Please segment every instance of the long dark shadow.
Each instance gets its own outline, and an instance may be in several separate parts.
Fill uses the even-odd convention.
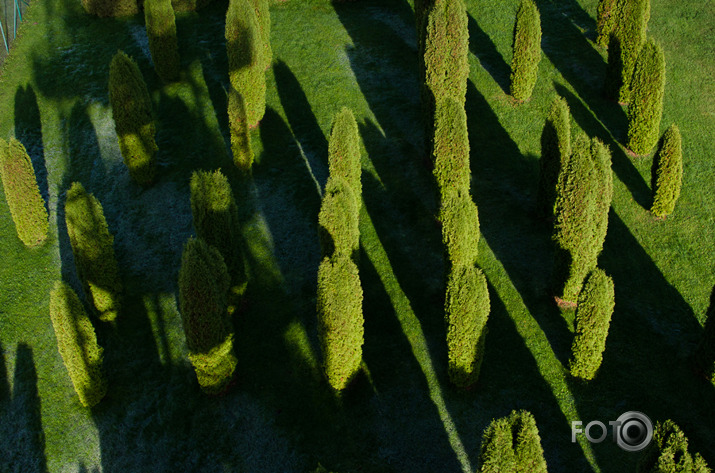
[[[596,36],[596,20],[587,13],[577,1],[573,0],[552,0],[560,9],[565,18],[572,22],[578,29],[583,30],[583,35],[588,39],[595,42]]]
[[[18,86],[15,96],[14,108],[15,126],[15,136],[25,147],[31,159],[40,192],[47,210],[49,200],[48,177],[44,150],[41,118],[37,96],[31,84],[26,86]]]
[[[468,13],[468,23],[470,51],[478,58],[483,68],[491,75],[493,79],[507,95],[510,93],[510,79],[511,71],[510,67],[499,52],[489,36],[482,30],[476,20]]]

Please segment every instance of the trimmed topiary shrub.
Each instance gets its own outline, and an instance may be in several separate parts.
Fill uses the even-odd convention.
[[[674,124],[667,129],[662,138],[660,147],[653,161],[651,185],[653,192],[653,201],[651,212],[658,217],[664,217],[672,213],[681,190],[683,171],[681,137],[678,127]]]
[[[707,310],[705,322],[701,340],[695,354],[695,361],[698,369],[702,371],[706,378],[715,386],[715,287],[713,287],[710,298],[710,304]]]
[[[591,139],[591,155],[594,162],[596,181],[595,185],[596,189],[596,210],[592,217],[593,224],[592,229],[592,239],[590,242],[590,251],[596,254],[595,259],[601,253],[607,232],[608,222],[608,217],[613,197],[613,182],[612,161],[610,152],[607,146],[597,138]]]
[[[660,46],[651,39],[643,47],[637,61],[633,75],[631,90],[632,100],[627,110],[628,124],[628,148],[635,153],[641,155],[648,154],[657,143],[660,133],[660,123],[662,115],[665,84],[665,60],[663,52]]]
[[[178,50],[177,35],[174,11],[170,0],[144,0],[145,22],[150,50],[155,69],[162,81],[167,82],[178,80],[180,69],[180,59]]]
[[[118,51],[113,58],[110,65],[109,80],[109,98],[112,108],[112,113],[122,155],[132,178],[140,185],[147,186],[153,183],[156,175],[156,163],[155,154],[158,148],[155,141],[156,129],[152,114],[152,105],[148,90],[141,73],[135,62],[122,51]]]
[[[110,322],[115,320],[120,309],[120,297],[123,290],[113,246],[114,238],[110,232],[100,202],[91,194],[87,193],[79,182],[74,182],[67,192],[65,204],[65,217],[67,230],[79,278],[82,280],[85,294],[89,302],[96,310],[101,321]]]
[[[658,422],[655,427],[652,441],[646,448],[638,465],[638,473],[710,473],[710,470],[701,455],[697,453],[693,456],[688,450],[688,439],[676,423],[669,419],[664,422]]]
[[[468,388],[476,383],[479,375],[484,353],[485,339],[487,331],[486,324],[490,309],[490,302],[486,278],[483,273],[472,265],[453,267],[448,279],[445,304],[445,317],[447,326],[448,370],[450,381],[459,388]]]
[[[317,300],[318,332],[323,358],[323,367],[330,386],[336,391],[344,390],[360,369],[362,358],[362,347],[364,340],[364,322],[362,309],[363,293],[357,267],[350,257],[343,255],[336,255],[331,258],[324,258],[318,270],[318,287]]]
[[[227,11],[225,36],[227,49],[230,84],[243,96],[249,128],[255,127],[264,116],[266,103],[266,89],[264,47],[260,26],[252,0],[231,0]]]
[[[522,102],[530,98],[537,79],[538,67],[541,57],[541,28],[539,12],[533,0],[522,0],[516,16],[513,44],[513,58],[511,64],[511,78],[510,87],[511,95],[517,100]]]
[[[362,197],[360,139],[357,123],[351,110],[344,106],[333,120],[329,141],[328,160],[330,176],[338,177],[344,179],[351,189],[356,200],[357,210],[362,207]]]
[[[194,171],[190,182],[191,204],[194,226],[198,237],[220,252],[229,271],[234,286],[239,286],[238,291],[242,292],[247,283],[245,265],[241,249],[238,225],[238,208],[228,179],[218,170],[213,172],[203,171]]]
[[[272,49],[270,40],[271,20],[268,0],[251,0],[254,8],[255,14],[258,20],[261,42],[263,49],[262,57],[264,62],[264,70],[270,68],[272,61]]]
[[[250,172],[254,159],[254,154],[251,145],[249,130],[244,100],[240,93],[230,85],[228,101],[228,114],[231,142],[231,147],[234,163],[242,172]]]
[[[442,224],[442,238],[445,245],[449,259],[453,267],[474,265],[477,259],[480,231],[477,207],[472,200],[467,189],[447,192],[443,196],[439,218]]]
[[[217,249],[210,246],[201,239],[190,238],[184,247],[179,275],[179,298],[183,327],[189,351],[189,358],[196,372],[198,381],[203,391],[210,394],[222,392],[232,379],[237,362],[233,349],[233,330],[227,311],[227,295],[229,287],[229,275],[223,258]]]
[[[136,15],[139,11],[139,6],[137,0],[82,0],[82,5],[87,13],[101,17],[123,17]]]
[[[65,283],[58,280],[50,294],[50,315],[58,345],[58,349],[80,401],[85,407],[91,407],[100,402],[107,392],[107,384],[102,371],[103,349],[98,345],[95,331],[79,299],[73,290]]]
[[[353,191],[344,179],[331,175],[327,182],[318,219],[321,248],[323,256],[344,255],[356,259],[359,246],[359,216]]]
[[[486,473],[547,473],[547,466],[543,454],[539,432],[533,415],[529,411],[523,410],[519,411],[512,411],[510,416],[495,420],[485,429],[482,444],[480,458],[481,467],[479,472]]]
[[[449,97],[438,103],[435,116],[433,146],[434,174],[438,185],[442,193],[464,189],[468,190],[471,184],[470,165],[470,152],[467,125],[467,117],[463,106]]]
[[[602,270],[597,268],[590,273],[579,296],[576,314],[576,331],[571,350],[570,371],[572,376],[587,380],[593,379],[600,366],[615,302],[613,280]]]
[[[553,217],[558,177],[561,170],[565,165],[571,153],[571,141],[570,112],[567,102],[563,97],[557,96],[553,101],[541,135],[541,152],[539,184],[537,194],[537,214],[548,219]]]
[[[629,103],[631,99],[631,83],[636,63],[641,50],[646,40],[646,30],[650,12],[650,0],[628,0],[621,3],[620,16],[616,21],[614,33],[618,37],[619,57],[617,63],[620,67],[620,83],[617,96],[612,96],[622,103]]]
[[[597,11],[597,25],[596,29],[597,33],[597,38],[596,42],[599,46],[608,48],[611,35],[616,29],[621,16],[620,11],[624,0],[599,0]]]
[[[9,144],[4,140],[0,139],[0,175],[2,179],[5,196],[15,227],[18,236],[25,246],[32,247],[40,245],[46,240],[48,228],[48,215],[45,204],[38,187],[32,162],[24,146],[13,137]]]

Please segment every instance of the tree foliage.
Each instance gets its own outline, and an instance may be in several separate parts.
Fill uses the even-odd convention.
[[[149,47],[156,72],[164,82],[170,82],[178,80],[180,71],[180,57],[179,57],[175,14],[170,0],[144,0],[145,23],[148,37]]]
[[[87,13],[101,17],[123,17],[136,15],[139,11],[139,6],[137,0],[82,0],[82,5]]]
[[[5,198],[18,236],[25,246],[30,247],[40,246],[46,240],[48,229],[48,215],[43,198],[40,193],[31,159],[23,145],[16,138],[11,138],[10,142],[0,139],[0,174],[3,184]]]
[[[699,453],[692,455],[688,450],[688,439],[678,425],[669,419],[664,422],[656,424],[651,442],[645,449],[638,467],[638,473],[711,473],[705,461]]]
[[[84,291],[90,303],[97,310],[100,321],[115,321],[121,305],[120,297],[123,289],[114,252],[114,238],[110,232],[100,203],[94,195],[87,193],[79,182],[74,182],[67,192],[65,206],[65,217],[67,230],[78,275],[83,283]]]
[[[118,51],[114,56],[110,64],[109,81],[109,97],[112,108],[112,113],[122,155],[132,178],[140,185],[147,186],[153,183],[156,175],[156,163],[155,154],[158,148],[155,141],[156,129],[152,113],[151,99],[142,75],[136,63],[122,51]]]
[[[628,124],[628,138],[627,145],[634,153],[642,155],[649,153],[657,143],[660,133],[660,123],[662,115],[665,84],[665,61],[662,48],[651,39],[643,47],[639,55],[633,74],[631,88],[631,102],[627,110]]]
[[[244,100],[240,93],[231,85],[228,100],[228,114],[233,161],[237,168],[246,173],[251,170],[254,159],[254,153],[251,145],[248,122],[246,114],[246,109]]]
[[[484,432],[480,455],[481,473],[547,473],[547,466],[543,454],[540,437],[534,417],[530,412],[522,410],[520,411],[512,411],[509,416],[493,420]]]
[[[673,212],[676,202],[679,197],[682,183],[683,170],[681,136],[678,126],[673,123],[663,135],[660,147],[653,161],[651,186],[653,190],[653,203],[651,207],[651,212],[658,217],[665,217]]]
[[[537,80],[538,68],[541,57],[541,28],[539,12],[533,0],[522,0],[516,16],[513,44],[513,57],[511,65],[511,94],[517,101],[524,101],[530,98]]]
[[[571,141],[570,112],[567,102],[563,97],[557,96],[553,101],[541,135],[541,151],[539,185],[537,193],[537,211],[542,217],[553,218],[558,178],[561,170],[565,165],[571,153]]]
[[[339,113],[334,117],[329,138],[328,160],[330,176],[343,179],[351,189],[356,200],[356,206],[358,210],[362,207],[361,200],[362,192],[361,175],[362,171],[361,164],[360,139],[357,123],[351,110],[344,106]]]
[[[468,190],[463,189],[449,192],[443,195],[439,219],[442,224],[442,238],[446,248],[449,259],[453,267],[474,265],[477,259],[480,231],[477,207],[472,200]]]
[[[318,219],[321,248],[323,256],[344,255],[356,259],[359,246],[359,217],[353,190],[343,178],[331,175],[327,182]]]
[[[609,47],[609,40],[611,35],[617,28],[620,17],[620,10],[624,0],[599,0],[597,11],[597,25],[596,29],[597,33],[597,38],[596,43],[602,47]]]
[[[470,151],[467,124],[467,117],[464,107],[450,97],[438,102],[435,115],[433,144],[434,174],[438,185],[442,193],[456,191],[462,189],[469,190],[471,184],[470,165]]]
[[[615,21],[612,33],[618,41],[617,57],[613,56],[613,64],[611,65],[611,55],[609,51],[609,67],[613,68],[620,76],[618,82],[617,95],[611,95],[623,104],[631,101],[631,83],[639,54],[646,40],[646,29],[650,14],[650,0],[623,0],[617,9],[618,17]],[[614,84],[606,89],[612,92],[616,90]],[[609,39],[609,49],[612,41]]]
[[[259,28],[261,43],[263,49],[262,58],[264,62],[264,70],[269,68],[272,62],[272,58],[273,54],[270,40],[271,20],[268,0],[251,0],[253,5]]]

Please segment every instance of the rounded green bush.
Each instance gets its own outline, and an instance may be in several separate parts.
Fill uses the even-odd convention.
[[[40,193],[31,159],[22,143],[12,137],[9,144],[4,140],[0,139],[0,175],[2,179],[5,197],[19,238],[27,247],[33,247],[43,244],[47,237],[48,227],[48,215],[43,198]]]
[[[57,280],[50,294],[50,315],[58,345],[58,349],[80,401],[85,407],[91,407],[100,402],[107,392],[107,384],[102,370],[103,350],[98,344],[95,331],[79,299],[73,290],[65,283]]]
[[[344,255],[356,259],[359,246],[359,216],[353,191],[344,179],[331,175],[326,186],[318,219],[320,243],[323,256]]]
[[[261,35],[261,29],[252,0],[230,0],[227,12],[225,34],[228,60],[230,84],[243,96],[249,128],[255,127],[264,116],[266,104],[266,85],[265,70],[266,62],[264,56],[265,49]]]
[[[180,71],[180,59],[178,49],[177,34],[174,9],[170,0],[144,0],[145,23],[148,37],[149,47],[156,72],[164,82],[170,82],[178,80]]]
[[[541,135],[541,153],[539,182],[537,194],[537,211],[540,216],[547,218],[553,218],[558,177],[561,170],[565,165],[571,153],[571,141],[570,112],[567,102],[563,97],[557,96],[553,101]]]
[[[651,40],[643,46],[634,70],[631,87],[631,102],[627,110],[628,124],[628,138],[627,145],[630,150],[637,154],[642,155],[649,153],[657,143],[660,133],[660,123],[662,115],[665,84],[665,61],[663,51],[658,44]]]
[[[513,58],[511,64],[511,94],[517,101],[524,101],[530,98],[537,80],[538,68],[541,57],[541,28],[539,12],[533,0],[522,0],[516,15],[513,44]]]
[[[216,393],[222,391],[231,380],[237,363],[233,350],[233,331],[227,310],[227,295],[229,287],[229,275],[223,258],[217,249],[210,246],[200,238],[190,238],[184,247],[179,275],[179,300],[184,332],[186,337],[190,360],[194,366],[201,389],[208,393]]]
[[[463,189],[446,193],[443,196],[439,218],[442,224],[442,238],[446,248],[449,259],[453,267],[474,265],[477,259],[480,234],[478,211],[467,190]]]
[[[471,184],[470,163],[470,153],[466,113],[463,106],[458,103],[453,99],[448,97],[438,103],[435,116],[433,146],[434,174],[438,185],[442,193],[464,189],[469,189]]]
[[[329,171],[330,175],[344,179],[351,189],[356,200],[356,205],[359,211],[361,205],[362,192],[361,175],[362,171],[361,164],[360,139],[357,123],[351,110],[344,106],[339,113],[334,117],[330,134],[328,156]]]
[[[322,351],[324,372],[331,387],[336,391],[342,391],[360,370],[362,359],[362,348],[364,341],[364,322],[362,309],[363,293],[357,267],[350,257],[343,255],[337,255],[331,258],[324,258],[318,270],[317,314],[318,320],[318,334]]]
[[[154,181],[156,176],[156,162],[155,155],[157,148],[155,140],[156,130],[154,120],[152,116],[152,105],[150,96],[142,75],[136,63],[122,51],[118,51],[113,58],[110,65],[109,80],[109,98],[112,108],[112,113],[122,155],[132,178],[139,184],[143,186],[151,185]]]
[[[512,411],[509,416],[494,420],[485,430],[483,437],[480,458],[481,467],[480,473],[547,473],[547,467],[536,422],[532,414],[524,410],[520,411]]]
[[[480,270],[471,265],[452,268],[448,279],[445,304],[445,317],[447,326],[448,370],[450,381],[459,388],[466,388],[476,384],[479,375],[484,353],[485,339],[487,331],[486,325],[490,309],[490,302],[486,278]]]
[[[246,173],[251,170],[254,159],[254,154],[251,145],[248,123],[244,99],[237,90],[230,86],[228,101],[228,114],[233,162],[240,170]]]
[[[94,195],[87,193],[79,182],[74,182],[67,192],[65,204],[65,218],[68,235],[78,275],[83,283],[84,291],[90,303],[97,310],[100,321],[114,321],[120,309],[120,298],[123,289],[113,248],[114,238],[110,232],[100,203]]]
[[[688,450],[688,439],[678,425],[669,419],[664,422],[658,422],[654,428],[653,439],[644,451],[643,455],[637,469],[638,473],[710,473],[710,470],[701,455],[697,453],[693,456]]]
[[[82,0],[82,5],[87,13],[101,17],[123,17],[136,15],[139,11],[139,6],[137,0]]]
[[[571,350],[570,371],[572,376],[587,380],[593,379],[600,366],[615,302],[613,280],[602,270],[597,268],[590,273],[586,280],[579,296],[576,314],[576,331]]]
[[[653,191],[653,203],[651,207],[651,212],[658,217],[664,217],[672,213],[680,193],[682,182],[683,170],[681,136],[678,127],[674,124],[667,129],[662,138],[660,147],[653,161],[651,183]]]
[[[715,386],[715,287],[713,287],[710,298],[710,304],[706,313],[706,318],[702,335],[700,342],[695,354],[695,359],[698,369],[702,371],[707,379]]]
[[[597,38],[596,42],[599,46],[608,48],[611,35],[616,29],[621,15],[620,11],[624,0],[599,0],[597,8],[597,25],[596,29],[597,33]]]

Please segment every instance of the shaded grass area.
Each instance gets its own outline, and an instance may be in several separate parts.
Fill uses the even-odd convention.
[[[711,65],[702,60],[713,46],[699,43],[695,32],[710,20],[688,16],[695,3],[654,0],[650,32],[664,44],[669,70],[663,129],[675,120],[683,131],[686,183],[674,215],[666,221],[654,221],[648,212],[650,159],[631,160],[619,146],[625,131],[624,110],[599,96],[605,55],[592,45],[596,0],[539,0],[544,36],[539,78],[532,100],[518,107],[507,97],[512,24],[518,2],[469,2],[471,75],[467,96],[474,198],[479,208],[482,234],[479,263],[488,278],[492,305],[484,365],[476,388],[461,393],[448,386],[443,310],[444,266],[435,187],[423,146],[412,5],[403,0],[344,3],[293,0],[272,5],[274,64],[268,72],[267,114],[252,136],[256,160],[252,177],[240,176],[231,165],[226,111],[228,80],[223,31],[226,2],[217,0],[201,12],[177,16],[182,81],[164,87],[152,68],[142,18],[117,20],[86,17],[76,1],[38,0],[31,8],[0,79],[0,136],[16,135],[29,150],[51,217],[50,239],[43,247],[28,251],[18,240],[4,199],[0,199],[0,418],[0,452],[25,471],[311,471],[320,463],[332,471],[469,471],[477,467],[481,433],[491,420],[523,407],[536,416],[550,471],[632,471],[638,458],[611,444],[570,443],[570,420],[613,420],[626,410],[642,410],[654,420],[674,419],[711,464],[715,463],[715,389],[690,371],[688,357],[702,331],[700,323],[713,282],[713,170],[707,154],[713,134]],[[601,371],[591,384],[574,383],[565,370],[571,344],[573,314],[560,314],[553,305],[549,278],[552,256],[549,225],[533,218],[538,171],[539,137],[550,102],[556,92],[567,98],[577,127],[606,141],[613,153],[616,190],[601,266],[615,279],[616,308]],[[177,279],[182,245],[193,232],[187,183],[193,170],[220,168],[228,176],[238,201],[243,245],[251,277],[245,299],[234,315],[238,364],[236,383],[227,395],[211,398],[201,394],[188,359],[177,306]],[[365,340],[363,372],[343,398],[335,399],[322,378],[315,315],[316,276],[320,255],[316,228],[321,192],[327,178],[327,140],[333,116],[343,105],[353,108],[364,144],[360,267],[365,296]],[[103,203],[127,291],[117,327],[96,325],[110,384],[108,397],[91,411],[81,408],[58,353],[47,309],[50,286],[61,277],[80,290],[64,225],[64,192],[77,179]],[[135,58],[149,86],[158,123],[159,183],[146,191],[132,184],[120,155],[107,98],[108,63],[119,47]]]

